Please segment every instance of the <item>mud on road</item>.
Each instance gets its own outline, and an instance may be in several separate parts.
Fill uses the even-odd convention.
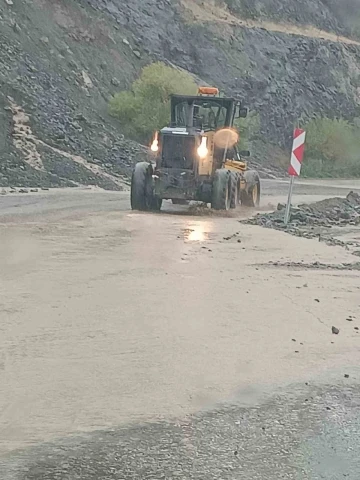
[[[230,404],[244,408],[257,405],[281,391],[286,395],[307,382],[325,392],[329,384],[341,393],[344,386],[357,390],[359,377],[360,278],[358,272],[336,267],[355,261],[354,256],[342,248],[288,235],[279,231],[241,224],[238,220],[255,212],[243,211],[230,218],[191,216],[168,205],[160,215],[129,212],[128,197],[124,193],[74,190],[0,197],[1,288],[0,293],[0,445],[2,478],[30,478],[16,473],[20,460],[38,465],[39,478],[55,478],[59,474],[46,476],[39,466],[43,442],[56,442],[45,448],[55,451],[68,437],[87,448],[84,435],[94,431],[116,429],[116,435],[134,435],[127,427],[174,419],[175,424],[211,412]],[[348,192],[348,187],[298,185],[297,203]],[[286,198],[286,184],[264,181],[264,208]],[[326,269],[305,268],[315,262],[327,265]],[[279,268],[278,263],[294,262],[298,266]],[[114,478],[100,471],[93,478]],[[290,415],[284,401],[280,416]],[[337,336],[332,333],[333,325],[341,331]],[[257,429],[255,416],[251,428]]]

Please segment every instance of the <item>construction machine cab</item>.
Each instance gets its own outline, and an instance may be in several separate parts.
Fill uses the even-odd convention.
[[[189,97],[185,96],[173,95],[171,98],[171,127],[183,128],[208,131],[214,131],[220,128],[229,127],[233,126],[237,104],[236,99],[217,97],[193,96]]]

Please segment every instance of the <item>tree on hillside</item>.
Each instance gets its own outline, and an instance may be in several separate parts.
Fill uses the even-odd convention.
[[[119,120],[126,135],[144,144],[148,144],[153,136],[154,131],[159,130],[170,122],[170,94],[177,94],[192,95],[196,94],[197,86],[191,75],[187,72],[170,67],[161,62],[157,62],[143,68],[139,78],[133,82],[130,90],[124,91],[117,94],[110,100],[109,109],[111,114]]]

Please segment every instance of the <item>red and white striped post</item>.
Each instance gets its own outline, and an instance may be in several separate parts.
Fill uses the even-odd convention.
[[[295,177],[301,176],[300,175],[303,158],[305,146],[305,141],[306,133],[303,129],[296,128],[294,132],[294,137],[290,165],[288,171],[290,177],[290,181],[288,199],[286,207],[284,221],[285,225],[287,225],[289,221],[293,188]]]

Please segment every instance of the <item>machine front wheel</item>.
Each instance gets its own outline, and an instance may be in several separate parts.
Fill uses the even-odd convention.
[[[161,201],[154,196],[153,191],[153,181],[152,177],[153,169],[150,163],[145,162],[141,162],[136,164],[132,174],[131,187],[131,208],[134,210],[144,211],[153,210],[160,210],[161,206]]]
[[[239,202],[239,181],[238,174],[234,172],[231,172],[231,189],[230,204],[230,208],[235,209],[237,206]]]
[[[232,187],[231,176],[231,172],[226,169],[219,169],[215,171],[212,189],[212,198],[211,205],[213,209],[218,210],[229,210],[231,207],[231,191]]]

